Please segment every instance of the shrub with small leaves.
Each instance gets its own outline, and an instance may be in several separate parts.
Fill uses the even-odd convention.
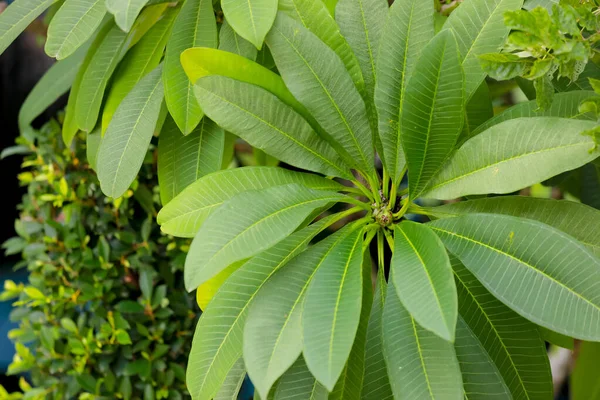
[[[30,373],[32,384],[22,381],[23,394],[17,393],[10,395],[0,386],[0,399],[181,399],[188,396],[185,386],[185,367],[196,317],[192,297],[183,290],[182,273],[187,241],[174,239],[161,233],[152,220],[159,202],[152,148],[137,180],[121,199],[111,200],[102,194],[97,178],[86,160],[85,140],[77,141],[73,151],[63,144],[60,124],[53,120],[37,132],[28,128],[18,140],[18,144],[4,153],[27,153],[19,179],[28,189],[21,205],[21,216],[15,225],[18,235],[3,244],[8,254],[22,253],[24,259],[16,267],[29,269],[29,283],[24,285],[7,281],[0,300],[16,299],[11,317],[20,326],[9,334],[15,340],[17,353],[8,374]]]
[[[544,6],[538,6],[530,10],[517,10],[509,11],[504,14],[505,25],[512,29],[502,53],[483,54],[480,58],[483,67],[491,77],[500,80],[522,77],[533,82],[536,90],[539,108],[546,109],[550,106],[554,92],[553,80],[563,86],[578,81],[591,59],[598,56],[598,42],[600,42],[600,8],[597,0],[561,0],[559,5],[549,2]],[[532,5],[540,2],[529,1]]]

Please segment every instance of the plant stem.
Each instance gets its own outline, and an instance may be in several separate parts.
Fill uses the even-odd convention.
[[[375,202],[375,199],[367,187],[362,184],[358,179],[356,179],[351,182],[362,192],[362,194],[365,196],[372,202]]]
[[[389,191],[389,176],[386,169],[384,167],[383,169],[383,179],[382,177],[383,192],[385,197],[388,197]],[[394,189],[393,184],[392,186],[392,192]]]
[[[397,213],[393,214],[394,219],[396,219],[400,218],[405,214],[409,207],[409,205],[412,203],[407,199],[406,198],[402,207]]]
[[[367,235],[365,240],[363,244],[363,252],[368,248],[375,235],[376,235],[378,231],[370,229],[370,230],[367,231]]]
[[[369,213],[372,210],[370,204],[363,202],[358,199],[348,196],[342,200],[340,201],[346,203],[355,205],[361,208]]]
[[[345,186],[344,188],[339,191],[353,194],[360,196],[365,196],[365,195],[364,191],[356,187],[351,187]]]
[[[408,208],[407,213],[423,215],[430,216],[432,216],[433,215],[424,208],[417,205],[413,203],[412,202]]]
[[[407,165],[405,165],[401,172],[397,181],[397,182],[392,181],[392,192],[390,196],[390,209],[393,210],[396,204],[396,199],[398,195],[402,196],[404,191],[402,191],[398,194],[397,195],[397,190],[402,181],[403,178],[407,171]],[[408,191],[408,189],[405,190]]]
[[[383,230],[387,241],[389,246],[393,253],[394,245],[394,240],[392,236],[390,231],[386,229],[387,230]]]
[[[331,221],[331,223],[323,227],[323,230],[341,220],[342,219],[347,217],[353,214],[358,212],[363,211],[362,207],[354,207],[347,210],[334,214],[335,216]]]
[[[380,197],[378,191],[379,186],[378,183],[379,178],[377,172],[375,172],[375,177],[369,174],[364,173],[360,171],[359,172],[369,184],[374,200],[378,205],[380,202]]]
[[[397,185],[392,182],[392,186],[390,196],[389,198],[390,210],[393,210],[395,205],[397,194],[396,196],[397,189]]]
[[[378,270],[382,272],[379,273],[385,273],[384,267],[385,269],[384,248],[384,233],[381,229],[377,233],[377,248],[378,266]]]

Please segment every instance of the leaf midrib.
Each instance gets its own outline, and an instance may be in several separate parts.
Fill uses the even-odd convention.
[[[475,295],[470,289],[461,277],[453,270],[454,276],[459,280],[463,287],[469,294],[475,304],[480,311],[486,319],[488,323],[502,347],[505,353],[508,358],[517,378],[518,376],[519,383],[528,400],[530,399],[529,395],[526,389],[523,381],[521,377],[513,359],[497,329],[484,309],[477,299]],[[468,325],[465,320],[465,324]]]
[[[97,4],[102,2],[105,0],[96,0],[96,2],[78,19],[76,23],[70,31],[68,32],[60,46],[58,50],[54,52],[54,57],[58,57],[66,44],[66,43],[74,32],[82,22],[86,16],[92,12],[95,8]]]
[[[365,41],[369,58],[369,63],[371,67],[371,73],[373,77],[373,82],[376,82],[376,71],[375,58],[373,54],[373,50],[369,38],[369,31],[366,20],[366,16],[364,10],[363,4],[363,0],[357,0],[358,5],[359,5],[361,21],[365,35]]]
[[[537,272],[574,295],[600,311],[600,307],[592,302],[561,282],[539,269],[535,266],[524,261],[504,251],[474,239],[457,233],[433,226],[430,225],[431,229],[437,230],[458,238],[465,240],[489,249],[511,259],[517,261],[517,264],[522,266],[531,268],[531,270]]]
[[[111,187],[111,192],[114,196],[115,191],[115,187],[117,183],[118,177],[122,162],[126,153],[127,153],[126,149],[128,148],[131,141],[134,135],[138,125],[145,111],[148,106],[152,101],[155,93],[160,87],[162,83],[162,79],[158,79],[158,80],[154,87],[148,96],[140,111],[132,128],[131,127],[131,132],[124,147],[118,162]]]
[[[333,376],[332,375],[332,363],[334,340],[335,334],[335,330],[341,297],[347,276],[350,263],[352,259],[357,246],[360,242],[361,235],[358,235],[349,254],[344,267],[344,271],[341,282],[339,287],[335,305],[334,304],[334,309],[331,334],[330,339],[328,357],[328,367],[329,377]]]
[[[407,81],[408,53],[410,45],[415,6],[416,2],[414,0],[411,4],[411,8],[407,28],[407,33],[404,52],[404,55],[401,74],[402,74],[401,82],[399,106],[398,111],[398,121],[396,131],[396,153],[394,154],[395,170],[396,178],[397,180],[402,171],[398,162],[399,156],[403,150],[400,134],[401,136],[401,122]]]
[[[334,100],[330,93],[312,67],[298,50],[296,46],[291,42],[281,30],[274,26],[273,29],[276,29],[282,37],[294,51],[310,71],[329,100],[335,109],[343,123],[359,154],[363,162],[365,167],[369,168],[369,164],[366,157],[361,148],[355,135],[343,113],[342,113],[337,104]]]
[[[433,122],[434,112],[437,102],[439,85],[442,71],[442,67],[444,63],[444,58],[447,50],[448,40],[446,37],[442,53],[439,59],[440,60],[438,68],[430,111],[428,125],[426,133],[426,139],[423,157],[421,161],[415,185],[415,192],[417,192],[409,197],[416,198],[423,190],[426,184],[421,183],[421,179],[427,158],[429,148],[429,144],[431,136],[431,129]]]
[[[492,167],[524,157],[532,155],[555,151],[561,149],[578,146],[589,145],[592,143],[586,142],[578,142],[565,145],[551,147],[529,152],[516,155],[503,160],[498,161],[491,164],[486,165],[477,169],[442,182],[432,187],[426,188],[427,192],[431,192],[438,188],[449,184],[453,182],[464,178]]]
[[[179,70],[178,71],[179,73],[183,72],[187,86],[187,89],[185,99],[185,130],[184,134],[190,134],[189,129],[190,130],[188,125],[190,117],[190,107],[192,102],[197,101],[191,93],[193,89],[193,85],[187,77],[187,76],[181,65],[179,58],[181,54],[179,50],[176,63]],[[193,46],[195,47],[197,39],[200,22],[200,16],[204,0],[199,0],[198,5],[194,27],[192,41]]]
[[[192,214],[204,211],[204,210],[217,207],[223,204],[227,199],[225,200],[205,205],[199,208],[196,208],[191,211],[186,212],[173,217],[163,222],[161,225],[164,225],[175,220],[179,220],[180,218],[184,218],[191,214]],[[309,188],[315,190],[335,190],[331,188],[323,186],[323,187],[310,186]],[[275,185],[269,187],[280,186],[296,183],[303,184],[298,182],[286,182],[288,183],[283,183]],[[244,191],[258,190],[254,186],[253,188],[249,188]]]
[[[216,93],[205,88],[202,88],[222,101],[257,119],[259,121],[265,125],[278,132],[286,138],[324,162],[328,165],[332,167],[340,173],[342,177],[349,176],[341,168],[334,164],[329,160],[309,147],[298,141],[293,137],[264,119],[250,111],[230,101],[224,97],[220,96]],[[314,134],[318,136],[313,130],[311,130]]]
[[[505,0],[500,0],[497,4],[493,11],[490,14],[487,19],[483,22],[482,27],[478,32],[474,39],[473,39],[472,43],[464,57],[461,64],[464,64],[465,61],[476,46],[475,46],[479,39],[482,33],[486,28],[489,23],[489,22],[496,13],[498,9],[503,2]],[[473,2],[474,7],[473,10],[476,10],[475,5]],[[447,28],[451,30],[451,27]]]
[[[311,203],[317,203],[329,200],[330,201],[335,201],[333,200],[341,201],[341,195],[338,196],[331,196],[316,198],[312,198],[308,200],[300,202],[295,203],[291,205],[284,207],[259,219],[248,226],[241,231],[224,245],[207,260],[204,264],[204,266],[209,264],[219,255],[231,245],[236,242],[236,240],[250,230],[263,223],[267,220],[273,218],[278,215],[282,213],[286,212],[295,208],[305,206]]]
[[[19,23],[29,18],[33,14],[34,14],[41,8],[46,7],[48,3],[52,4],[57,0],[46,0],[34,8],[24,15],[20,16],[19,20],[15,23],[7,24],[9,26],[0,37],[0,42],[2,42],[5,37],[13,30],[18,28]],[[1,22],[6,23],[5,20]],[[0,32],[2,32],[2,29],[0,29]],[[5,46],[0,46],[0,48]],[[19,16],[18,14],[15,16]]]
[[[414,318],[409,314],[410,321],[412,326],[418,353],[421,366],[423,370],[427,386],[428,392],[430,395],[431,399],[435,399],[431,386],[427,369],[423,355],[419,337],[416,326]]]
[[[444,321],[449,334],[451,333],[448,327],[448,323],[447,318],[444,312],[439,299],[437,291],[425,262],[424,261],[419,252],[416,248],[413,243],[400,226],[398,230],[402,233],[402,234],[410,246],[420,262],[429,282],[431,288],[439,310],[442,317]]]

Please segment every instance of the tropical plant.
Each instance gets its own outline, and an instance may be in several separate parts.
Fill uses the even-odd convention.
[[[138,173],[155,129],[160,131],[158,165],[163,206],[157,218],[164,233],[193,239],[185,264],[185,287],[197,291],[204,312],[197,325],[187,370],[187,386],[194,399],[213,399],[227,392],[230,399],[247,372],[262,398],[406,399],[551,398],[552,386],[543,339],[600,341],[600,241],[598,211],[576,202],[494,195],[510,194],[590,163],[599,157],[596,114],[578,111],[581,102],[597,96],[591,91],[572,91],[555,95],[551,106],[539,111],[535,101],[523,103],[494,117],[480,56],[501,50],[509,33],[503,15],[520,10],[524,0],[464,0],[448,16],[438,13],[433,1],[397,0],[390,8],[385,0],[222,0],[213,13],[212,1],[188,0],[175,6],[145,2],[105,2],[117,21],[103,20],[106,13],[103,0],[66,0],[50,23],[47,50],[76,71],[62,134],[67,142],[82,129],[98,150],[97,168],[103,192],[116,199],[126,192]],[[260,166],[217,171],[227,164],[232,141],[229,131],[254,147],[261,164],[285,163],[291,168]],[[0,18],[18,13],[17,4],[42,7],[53,1],[17,0]],[[377,250],[375,291],[371,283],[372,260],[365,251],[373,240]],[[420,198],[466,200],[438,207],[423,207]],[[350,215],[354,219],[327,237],[321,234],[327,227],[345,222]],[[429,217],[425,225],[407,220],[407,214]],[[383,163],[382,177],[376,167],[376,153]],[[389,264],[384,254],[390,249],[393,255]]]
[[[158,204],[158,189],[152,158],[146,163],[135,185],[124,197],[113,201],[102,195],[97,178],[87,162],[85,142],[79,141],[73,150],[66,148],[61,138],[61,126],[53,120],[38,131],[29,129],[18,139],[18,146],[5,150],[3,155],[25,152],[24,170],[18,177],[27,190],[15,228],[18,234],[3,245],[8,254],[23,254],[23,260],[15,267],[29,270],[29,282],[21,285],[7,280],[0,300],[15,299],[11,318],[20,325],[8,335],[16,342],[16,355],[8,370],[8,374],[27,374],[30,379],[21,378],[22,393],[9,394],[0,384],[0,400],[127,399],[175,399],[190,398],[185,386],[185,367],[190,349],[192,331],[198,315],[193,308],[193,298],[185,293],[182,281],[184,258],[189,241],[166,236],[160,232],[153,220]]]
[[[553,107],[540,112],[534,100],[493,117],[479,56],[500,49],[510,29],[503,24],[503,13],[520,9],[522,1],[463,1],[436,34],[433,3],[418,1],[397,1],[389,9],[384,1],[339,1],[333,19],[324,5],[313,1],[283,1],[266,39],[279,75],[239,56],[204,47],[184,51],[181,62],[192,82],[201,110],[220,126],[289,165],[354,184],[334,187],[337,181],[315,175],[272,168],[244,168],[209,174],[189,186],[162,209],[157,219],[166,233],[194,238],[186,260],[185,275],[188,291],[221,285],[198,323],[188,367],[188,388],[195,399],[211,399],[222,384],[247,372],[262,398],[491,398],[551,398],[552,388],[544,341],[561,335],[591,341],[600,341],[600,261],[598,257],[598,211],[578,203],[511,196],[491,197],[487,194],[509,194],[595,160],[599,155],[595,136],[583,133],[597,127],[596,116],[578,111],[579,103],[595,93],[580,91],[555,96]],[[308,247],[316,235],[325,227],[350,213],[365,213],[363,217]],[[474,199],[431,209],[417,205],[419,197],[445,200],[483,195]],[[378,276],[374,295],[370,278],[371,265],[365,250],[376,237]],[[312,222],[321,211],[335,203],[348,203],[350,209]],[[384,172],[381,180],[374,167],[374,147],[383,160]],[[406,214],[423,214],[432,220],[422,225],[406,220]],[[385,243],[393,252],[386,280]],[[399,186],[408,174],[408,187]]]

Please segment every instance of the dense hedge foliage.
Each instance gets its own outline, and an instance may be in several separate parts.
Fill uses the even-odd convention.
[[[187,242],[162,235],[153,221],[158,203],[154,152],[150,151],[138,180],[125,196],[117,200],[110,200],[102,194],[95,174],[90,168],[86,158],[85,140],[77,140],[73,151],[65,147],[60,135],[61,126],[52,120],[39,131],[28,130],[18,140],[20,145],[6,152],[27,153],[19,179],[28,189],[21,206],[21,217],[15,225],[18,236],[3,244],[8,254],[23,253],[24,260],[17,266],[30,270],[29,284],[17,285],[8,280],[1,298],[5,300],[16,298],[12,319],[19,322],[19,328],[10,332],[18,353],[9,369],[10,374],[31,373],[33,388],[22,380],[22,386],[27,390],[23,398],[44,400],[83,399],[180,399],[188,396],[185,386],[185,367],[196,317],[193,299],[183,288],[182,272]],[[21,394],[7,395],[0,386],[0,398],[21,399]]]

